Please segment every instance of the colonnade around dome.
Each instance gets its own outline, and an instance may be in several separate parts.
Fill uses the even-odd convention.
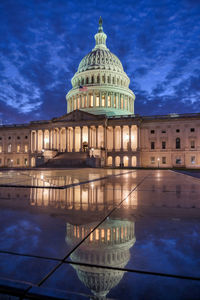
[[[106,113],[112,115],[129,114],[134,114],[134,107],[133,98],[129,96],[124,93],[109,91],[102,91],[98,90],[98,92],[90,90],[86,91],[88,92],[78,92],[73,96],[68,98],[68,105],[67,109],[69,113],[70,112],[77,109],[81,109],[90,111],[95,114],[98,114],[98,112],[101,112],[101,108],[105,110],[101,113]]]

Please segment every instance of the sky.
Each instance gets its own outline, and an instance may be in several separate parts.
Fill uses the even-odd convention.
[[[136,95],[135,106],[135,113],[142,115],[153,115],[175,113],[193,113],[200,112],[200,0],[114,0],[72,0],[0,0],[0,120],[3,124],[24,123],[34,120],[46,120],[63,115],[67,112],[67,108],[65,96],[71,88],[71,79],[76,71],[82,58],[93,49],[95,43],[94,36],[97,31],[99,16],[102,15],[104,32],[108,35],[107,46],[111,52],[118,56],[130,80],[130,87]]]

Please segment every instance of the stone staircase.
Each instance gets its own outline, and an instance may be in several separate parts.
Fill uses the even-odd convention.
[[[68,152],[62,153],[64,152],[58,152],[58,154],[53,158],[48,160],[43,166],[44,167],[59,167],[57,168],[64,167],[86,167],[86,161],[88,157],[88,153],[86,152]]]

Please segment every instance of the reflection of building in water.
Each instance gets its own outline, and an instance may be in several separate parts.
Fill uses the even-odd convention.
[[[101,265],[105,265],[111,267],[115,267],[124,268],[130,259],[129,249],[133,246],[136,240],[135,235],[134,223],[126,220],[117,220],[109,219],[102,224],[93,232],[90,235],[70,256],[73,261],[86,264]],[[118,284],[124,275],[124,271],[115,270],[79,265],[72,265],[76,271],[79,278],[84,284],[84,285],[90,289],[97,299],[100,299],[106,296],[110,290]],[[84,238],[87,234],[91,232],[94,227],[93,223],[82,225],[74,225],[67,223],[67,231],[66,242],[71,245],[74,246]]]

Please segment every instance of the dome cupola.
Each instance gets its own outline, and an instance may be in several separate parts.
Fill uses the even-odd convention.
[[[126,73],[124,72],[123,67],[119,59],[107,48],[106,43],[107,36],[103,31],[103,22],[100,16],[98,31],[95,35],[96,44],[92,51],[83,58],[80,63],[77,71],[71,80],[73,88],[68,93],[66,97],[68,106],[68,112],[78,109],[89,112],[93,114],[104,114],[108,116],[121,115],[127,115],[134,114],[134,105],[135,95],[129,88],[130,81]]]

